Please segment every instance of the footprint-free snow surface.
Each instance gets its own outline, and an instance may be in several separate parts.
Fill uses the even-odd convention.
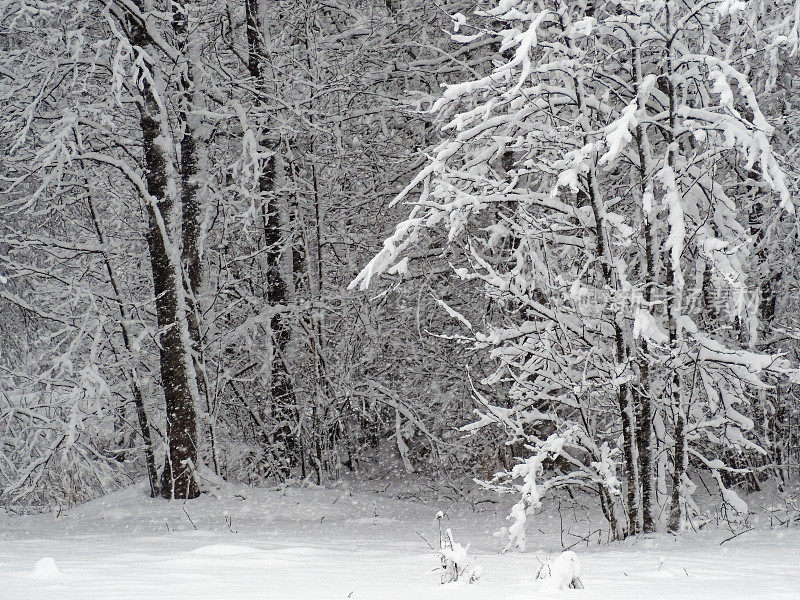
[[[147,599],[194,600],[219,599],[319,600],[334,599],[417,600],[478,599],[482,600],[551,598],[671,600],[800,599],[800,531],[789,529],[755,529],[721,544],[731,533],[723,528],[675,537],[663,534],[611,544],[579,543],[572,548],[580,559],[584,589],[545,593],[536,591],[535,576],[541,562],[598,527],[598,523],[550,510],[535,518],[529,530],[528,553],[500,555],[494,532],[504,525],[505,505],[485,503],[474,506],[393,498],[389,493],[353,492],[346,489],[290,488],[279,491],[236,487],[186,503],[149,499],[139,485],[55,516],[0,517],[0,600],[47,599]],[[477,585],[439,583],[438,556],[427,544],[438,546],[436,514],[441,508],[457,542],[471,545],[469,551],[483,568],[484,577]],[[562,524],[570,531],[562,536]]]

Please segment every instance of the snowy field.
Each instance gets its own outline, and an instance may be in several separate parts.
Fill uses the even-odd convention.
[[[146,498],[142,487],[133,487],[57,516],[0,517],[0,599],[5,600],[42,599],[271,599],[399,599],[408,600],[561,598],[612,599],[800,599],[800,531],[785,529],[758,529],[719,544],[732,534],[725,529],[686,534],[678,539],[665,534],[613,544],[580,543],[573,548],[580,558],[585,589],[538,593],[534,579],[541,560],[562,550],[559,515],[552,510],[540,516],[529,531],[529,551],[524,554],[497,554],[499,542],[492,534],[504,524],[504,505],[486,503],[458,506],[393,497],[391,493],[312,488],[276,490],[229,488],[217,498],[208,496],[185,504]],[[439,584],[438,557],[424,541],[439,546],[435,514],[442,508],[457,542],[468,543],[486,573],[479,585]],[[572,512],[565,544],[573,543],[581,533],[598,527]]]

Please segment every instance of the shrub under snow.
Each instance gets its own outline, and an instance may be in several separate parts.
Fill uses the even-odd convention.
[[[580,562],[576,554],[571,551],[564,551],[553,560],[549,560],[542,566],[537,574],[537,579],[540,591],[552,591],[568,589],[583,589],[583,584],[580,578]]]
[[[453,540],[452,532],[449,528],[445,529],[443,535],[441,529],[441,521],[444,514],[440,511],[437,515],[440,529],[440,547],[439,554],[441,561],[441,583],[443,584],[460,581],[465,581],[469,583],[477,583],[483,574],[483,570],[480,565],[474,564],[473,560],[468,554],[469,544],[465,547]]]

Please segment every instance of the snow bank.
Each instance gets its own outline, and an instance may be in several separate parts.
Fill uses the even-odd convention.
[[[732,534],[724,526],[678,536],[658,535],[599,545],[579,545],[579,559],[572,551],[559,555],[563,541],[581,539],[603,519],[599,514],[556,510],[557,504],[544,498],[528,536],[537,553],[501,554],[493,533],[509,511],[513,497],[480,504],[453,503],[441,515],[446,525],[471,542],[469,556],[479,561],[485,573],[479,585],[442,586],[438,568],[438,525],[431,520],[431,505],[384,493],[380,491],[312,488],[263,489],[227,486],[216,495],[184,503],[148,498],[142,489],[125,490],[61,515],[39,515],[4,518],[0,527],[0,600],[135,600],[161,597],[198,600],[345,600],[500,600],[563,597],[597,600],[657,599],[748,600],[797,600],[800,596],[800,530],[755,530],[719,545]],[[541,556],[553,555],[547,582],[534,580]],[[550,591],[564,589],[577,576],[587,586],[585,590]]]
[[[62,577],[62,574],[55,561],[52,557],[46,557],[37,561],[33,570],[29,573],[30,578],[42,580],[55,579]]]

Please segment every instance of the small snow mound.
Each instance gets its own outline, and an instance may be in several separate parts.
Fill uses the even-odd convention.
[[[576,554],[571,551],[564,551],[553,560],[546,563],[541,567],[537,575],[537,580],[539,591],[555,591],[569,589],[583,589],[584,587],[580,577],[580,563]]]
[[[52,557],[45,557],[36,562],[33,570],[30,574],[30,577],[37,579],[53,579],[63,576],[55,561]]]
[[[255,548],[244,546],[221,544],[216,544],[199,547],[188,552],[191,554],[206,556],[229,556],[250,553],[259,551]]]

